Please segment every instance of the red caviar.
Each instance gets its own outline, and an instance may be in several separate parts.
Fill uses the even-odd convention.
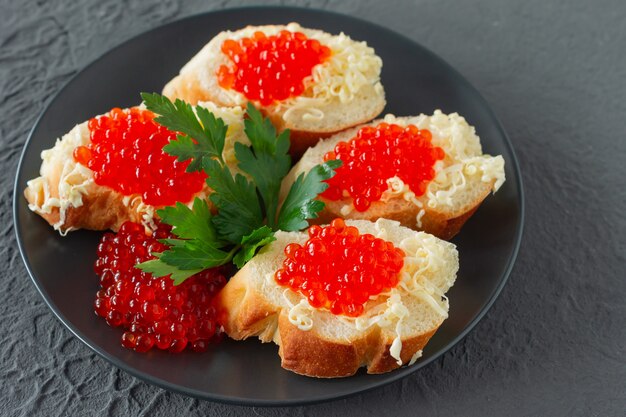
[[[190,162],[177,162],[176,158],[165,153],[161,148],[177,137],[175,133],[154,122],[154,113],[136,108],[123,110],[115,107],[109,113],[89,120],[88,125],[91,143],[86,146],[76,147],[73,156],[76,161],[94,171],[94,179],[97,184],[109,187],[125,195],[139,194],[145,203],[155,206],[172,205],[178,201],[185,202],[190,201],[195,193],[201,190],[206,177],[204,173],[188,173],[184,171]]]
[[[309,238],[304,245],[293,243],[287,245],[284,251],[286,258],[283,262],[283,267],[274,274],[276,282],[306,296],[310,305],[316,308],[325,308],[336,314],[357,317],[364,311],[364,305],[370,298],[397,285],[404,260],[404,252],[391,243],[369,234],[361,234],[356,227],[346,226],[344,221],[338,218],[332,221],[330,225],[325,227],[313,226],[309,227]]]
[[[387,187],[386,180],[397,175],[417,197],[424,194],[429,183],[435,176],[434,164],[446,156],[442,148],[433,146],[431,142],[432,136],[430,130],[420,129],[411,124],[405,128],[395,124],[381,123],[375,127],[369,126],[360,129],[355,137],[347,142],[341,141],[335,146],[334,150],[324,155],[324,161],[339,159],[343,161],[343,165],[336,170],[336,175],[327,181],[329,187],[321,196],[330,200],[340,200],[344,195],[345,190],[352,199],[355,209],[361,212],[366,211],[374,201],[378,201]]]
[[[283,29],[276,35],[267,36],[261,31],[255,32],[253,36],[234,40],[230,39],[223,42],[221,50],[231,61],[231,65],[221,65],[217,72],[218,81],[220,86],[226,89],[233,89],[241,93],[250,100],[259,102],[263,105],[269,105],[276,101],[281,101],[291,97],[299,96],[305,91],[304,79],[312,74],[313,67],[325,61],[331,54],[331,50],[314,39],[308,39],[306,35],[300,32],[292,32]]]
[[[211,304],[213,297],[226,284],[226,279],[221,269],[210,269],[192,276],[176,287],[170,277],[157,278],[134,267],[138,263],[153,259],[151,253],[165,250],[166,246],[156,240],[172,237],[169,226],[160,225],[152,236],[146,236],[143,226],[135,223],[125,222],[117,234],[105,233],[98,246],[95,270],[100,279],[101,288],[97,293],[94,303],[95,313],[104,318],[111,327],[121,327],[126,330],[122,335],[121,342],[124,347],[140,352],[145,352],[154,347],[176,353],[180,352],[189,346],[193,351],[205,351],[209,343],[218,341],[222,334],[218,330],[216,319],[216,311]]]

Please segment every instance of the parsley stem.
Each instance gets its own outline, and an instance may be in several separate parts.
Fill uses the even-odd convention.
[[[265,202],[266,206],[266,210],[267,224],[269,228],[275,231],[276,229],[277,218],[276,214],[277,210],[277,201],[273,200]]]
[[[242,248],[242,245],[240,244],[236,244],[231,251],[229,251],[227,256],[224,260],[223,265],[231,261],[236,253]]]

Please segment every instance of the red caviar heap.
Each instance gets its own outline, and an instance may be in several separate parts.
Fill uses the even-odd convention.
[[[386,180],[396,176],[409,186],[410,190],[417,196],[424,195],[429,182],[435,177],[434,164],[445,157],[444,149],[431,145],[432,136],[430,130],[420,129],[411,124],[405,128],[395,124],[381,123],[375,127],[369,126],[361,128],[355,137],[347,142],[341,141],[335,146],[334,150],[324,155],[324,161],[339,159],[343,161],[343,165],[336,170],[336,175],[326,182],[331,186],[321,195],[328,200],[340,200],[344,195],[345,190],[352,199],[355,209],[361,212],[366,211],[374,201],[379,201],[383,193],[387,188]]]
[[[205,270],[189,278],[176,287],[169,277],[158,278],[133,267],[138,263],[153,259],[152,252],[161,252],[168,248],[156,239],[172,238],[169,226],[159,225],[153,236],[146,236],[143,226],[135,223],[125,222],[117,234],[105,233],[98,246],[95,270],[100,278],[101,289],[97,293],[94,308],[96,314],[104,318],[111,327],[121,327],[126,330],[122,336],[122,346],[140,352],[145,352],[154,347],[172,352],[181,352],[188,346],[195,351],[205,351],[210,342],[219,339],[220,333],[216,331],[216,312],[211,303],[212,298],[226,284],[226,279],[220,269]]]
[[[361,234],[356,227],[346,225],[342,219],[334,219],[329,226],[322,227],[314,225],[309,228],[309,238],[304,245],[293,243],[287,245],[284,251],[286,258],[283,262],[283,267],[274,274],[278,284],[288,287],[306,296],[310,305],[316,308],[325,308],[337,315],[341,314],[352,317],[356,317],[363,313],[365,304],[370,298],[396,286],[399,279],[399,274],[404,262],[404,252],[390,243],[369,234]]]
[[[217,74],[219,84],[222,88],[235,90],[241,93],[249,100],[258,101],[264,106],[302,94],[305,88],[304,79],[312,74],[313,67],[325,61],[331,54],[331,50],[315,39],[308,39],[306,35],[300,32],[292,32],[283,29],[276,35],[267,36],[261,31],[255,32],[253,36],[234,40],[230,39],[223,42],[220,50],[231,60],[231,65],[223,65],[218,69]]]
[[[175,157],[169,155],[162,150],[163,146],[176,138],[176,133],[154,122],[154,113],[136,108],[123,110],[115,107],[107,114],[89,120],[88,125],[91,143],[86,146],[77,147],[73,154],[76,161],[94,171],[94,179],[97,184],[108,187],[125,195],[140,194],[145,203],[155,206],[173,205],[178,201],[186,202],[191,200],[193,195],[201,190],[206,177],[204,173],[190,173],[184,172],[190,162],[178,162]]]

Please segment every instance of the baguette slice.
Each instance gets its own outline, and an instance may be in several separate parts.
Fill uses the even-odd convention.
[[[319,197],[325,204],[325,208],[312,223],[323,224],[337,217],[352,219],[375,220],[383,217],[398,221],[403,225],[416,230],[421,230],[447,240],[456,235],[490,192],[496,192],[505,180],[504,161],[501,156],[484,155],[475,129],[466,122],[464,118],[455,113],[447,115],[437,109],[432,116],[396,117],[388,114],[384,119],[374,121],[367,125],[376,126],[382,121],[403,126],[414,125],[421,129],[428,129],[432,134],[432,144],[445,150],[446,158],[435,165],[436,177],[429,183],[426,193],[417,198],[402,181],[396,177],[387,181],[388,187],[380,201],[373,202],[366,211],[360,212],[354,209],[352,198],[348,196],[336,201],[332,201]],[[362,126],[358,126],[321,141],[314,147],[309,149],[292,169],[283,182],[282,196],[284,196],[291,185],[300,174],[307,172],[314,166],[322,162],[324,154],[332,150],[339,141],[350,141]]]
[[[306,89],[302,95],[267,106],[255,103],[271,120],[278,130],[291,129],[291,153],[299,156],[322,137],[327,137],[337,132],[370,120],[379,115],[385,105],[385,96],[380,80],[382,61],[366,43],[354,41],[344,34],[332,35],[319,30],[303,28],[296,23],[284,25],[249,26],[239,30],[221,32],[199,51],[164,88],[163,94],[171,99],[179,98],[193,104],[199,101],[211,101],[221,106],[244,106],[248,101],[244,95],[234,90],[221,88],[215,72],[223,65],[231,66],[229,58],[220,51],[224,40],[235,40],[252,36],[257,30],[273,36],[282,30],[304,33],[308,38],[317,40],[332,49],[332,55],[328,60],[314,68],[312,76],[305,79]]]
[[[73,156],[74,148],[90,144],[90,132],[86,121],[75,127],[56,142],[53,148],[43,151],[40,176],[27,182],[24,194],[29,204],[29,209],[37,213],[63,235],[70,231],[78,229],[103,230],[110,229],[116,231],[126,221],[141,223],[148,229],[154,228],[157,208],[144,203],[139,195],[126,196],[108,187],[99,185],[94,182],[93,171],[75,161]],[[218,116],[222,118],[229,127],[223,152],[226,163],[235,170],[234,142],[238,141],[249,145],[249,141],[243,130],[243,121],[244,111],[241,107],[221,108],[212,103],[199,103]],[[196,196],[206,197],[211,191],[206,185]],[[194,197],[188,203],[192,204]]]
[[[302,232],[276,232],[276,241],[266,247],[240,270],[218,294],[215,300],[220,322],[229,336],[239,340],[257,335],[262,342],[274,342],[278,344],[282,367],[302,375],[325,378],[351,376],[364,365],[369,373],[384,373],[415,361],[428,341],[447,317],[448,301],[444,294],[454,283],[458,267],[458,255],[454,245],[427,234],[400,226],[398,222],[382,219],[374,223],[367,221],[347,221],[346,224],[357,227],[361,233],[369,233],[386,240],[403,249],[406,255],[398,287],[367,302],[364,313],[356,319],[334,315],[328,311],[311,307],[301,294],[278,285],[274,279],[274,274],[282,265],[286,245],[293,242],[304,244],[309,235]]]

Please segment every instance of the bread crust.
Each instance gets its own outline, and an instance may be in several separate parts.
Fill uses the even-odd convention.
[[[280,312],[278,308],[270,303],[258,293],[249,290],[244,279],[236,274],[229,282],[227,286],[215,297],[214,304],[218,312],[218,321],[230,337],[237,340],[242,340],[252,336],[264,336],[259,338],[264,342],[271,342],[275,335],[273,331],[263,333],[268,328],[275,330],[275,326],[265,326],[269,323],[276,320],[276,316]]]
[[[102,230],[110,229],[116,232],[125,221],[141,223],[143,214],[134,207],[123,204],[123,196],[116,191],[91,183],[82,197],[82,205],[77,207],[70,206],[66,208],[64,221],[59,228],[61,232],[77,229]],[[39,210],[35,211],[53,226],[61,221],[60,209],[54,206],[49,213]],[[37,197],[30,188],[24,189],[24,195],[30,205],[36,205]],[[50,197],[58,198],[58,194]]]
[[[354,374],[360,366],[361,358],[364,354],[365,344],[361,339],[350,343],[339,343],[321,338],[314,329],[307,331],[300,330],[289,321],[287,315],[283,313],[278,316],[278,330],[280,334],[280,341],[279,354],[281,358],[281,366],[286,369],[305,376],[324,377],[346,377]]]
[[[365,220],[374,221],[381,217],[400,222],[404,226],[417,230],[423,231],[445,240],[450,240],[457,234],[465,223],[475,212],[491,191],[494,182],[490,183],[484,183],[483,189],[472,202],[453,212],[447,212],[425,207],[425,211],[418,226],[417,218],[420,208],[414,204],[399,197],[395,197],[387,201],[374,201],[368,210],[361,212],[354,210],[346,216],[341,213],[343,207],[352,205],[352,199],[346,199],[331,201],[322,197],[318,198],[325,203],[325,207],[319,214],[318,218],[309,220],[309,224],[327,224],[337,217],[342,217],[358,220]]]
[[[379,328],[374,328],[362,337],[349,343],[341,343],[323,338],[313,330],[309,331],[300,330],[289,321],[286,314],[280,314],[278,322],[278,328],[280,332],[281,341],[279,352],[282,367],[289,370],[302,375],[323,378],[345,377],[354,375],[364,365],[368,374],[379,374],[389,372],[400,367],[396,359],[391,356],[390,351],[392,339],[386,339]],[[416,352],[421,351],[440,326],[417,336],[402,339],[402,346],[401,359],[403,364],[408,363]]]

